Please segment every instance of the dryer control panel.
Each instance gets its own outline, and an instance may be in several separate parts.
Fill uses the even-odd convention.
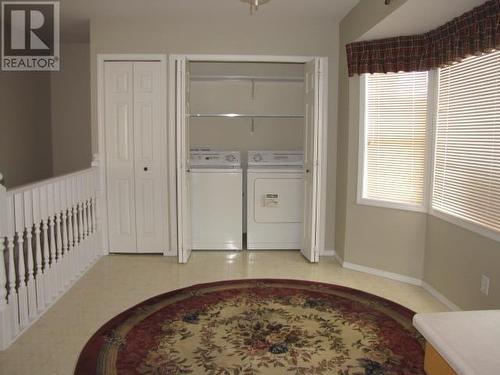
[[[251,166],[303,166],[304,160],[304,155],[302,151],[248,151],[248,165]]]

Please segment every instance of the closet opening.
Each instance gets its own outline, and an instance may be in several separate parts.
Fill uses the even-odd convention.
[[[218,57],[188,56],[172,56],[170,77],[175,79],[174,99],[170,103],[176,111],[171,111],[171,131],[175,131],[177,235],[180,262],[188,262],[190,251],[223,250],[299,250],[309,261],[318,262],[323,239],[325,166],[326,160],[326,91],[325,76],[326,59],[313,57],[299,58]]]

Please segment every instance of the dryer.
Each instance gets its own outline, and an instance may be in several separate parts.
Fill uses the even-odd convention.
[[[302,244],[304,199],[303,152],[297,151],[249,151],[248,156],[247,185],[247,249],[300,249]]]
[[[190,159],[191,167],[191,197],[192,249],[197,250],[242,250],[242,174],[240,153],[224,151],[192,151]]]

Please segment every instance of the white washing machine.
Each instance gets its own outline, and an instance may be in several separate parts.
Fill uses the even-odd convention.
[[[300,249],[303,235],[304,184],[303,169],[303,152],[293,151],[249,151],[248,156],[247,187],[247,249]]]
[[[242,250],[242,174],[240,153],[223,151],[197,151],[191,153],[191,205],[192,227],[192,249],[197,250]]]

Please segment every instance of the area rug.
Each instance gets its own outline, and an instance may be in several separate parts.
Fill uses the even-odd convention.
[[[412,326],[413,312],[395,303],[361,291],[329,284],[292,280],[261,280],[227,281],[198,285],[167,293],[148,300],[118,315],[96,332],[83,349],[74,372],[78,375],[103,374],[146,374],[157,375],[200,374],[227,375],[281,374],[390,375],[423,375],[423,339]]]

